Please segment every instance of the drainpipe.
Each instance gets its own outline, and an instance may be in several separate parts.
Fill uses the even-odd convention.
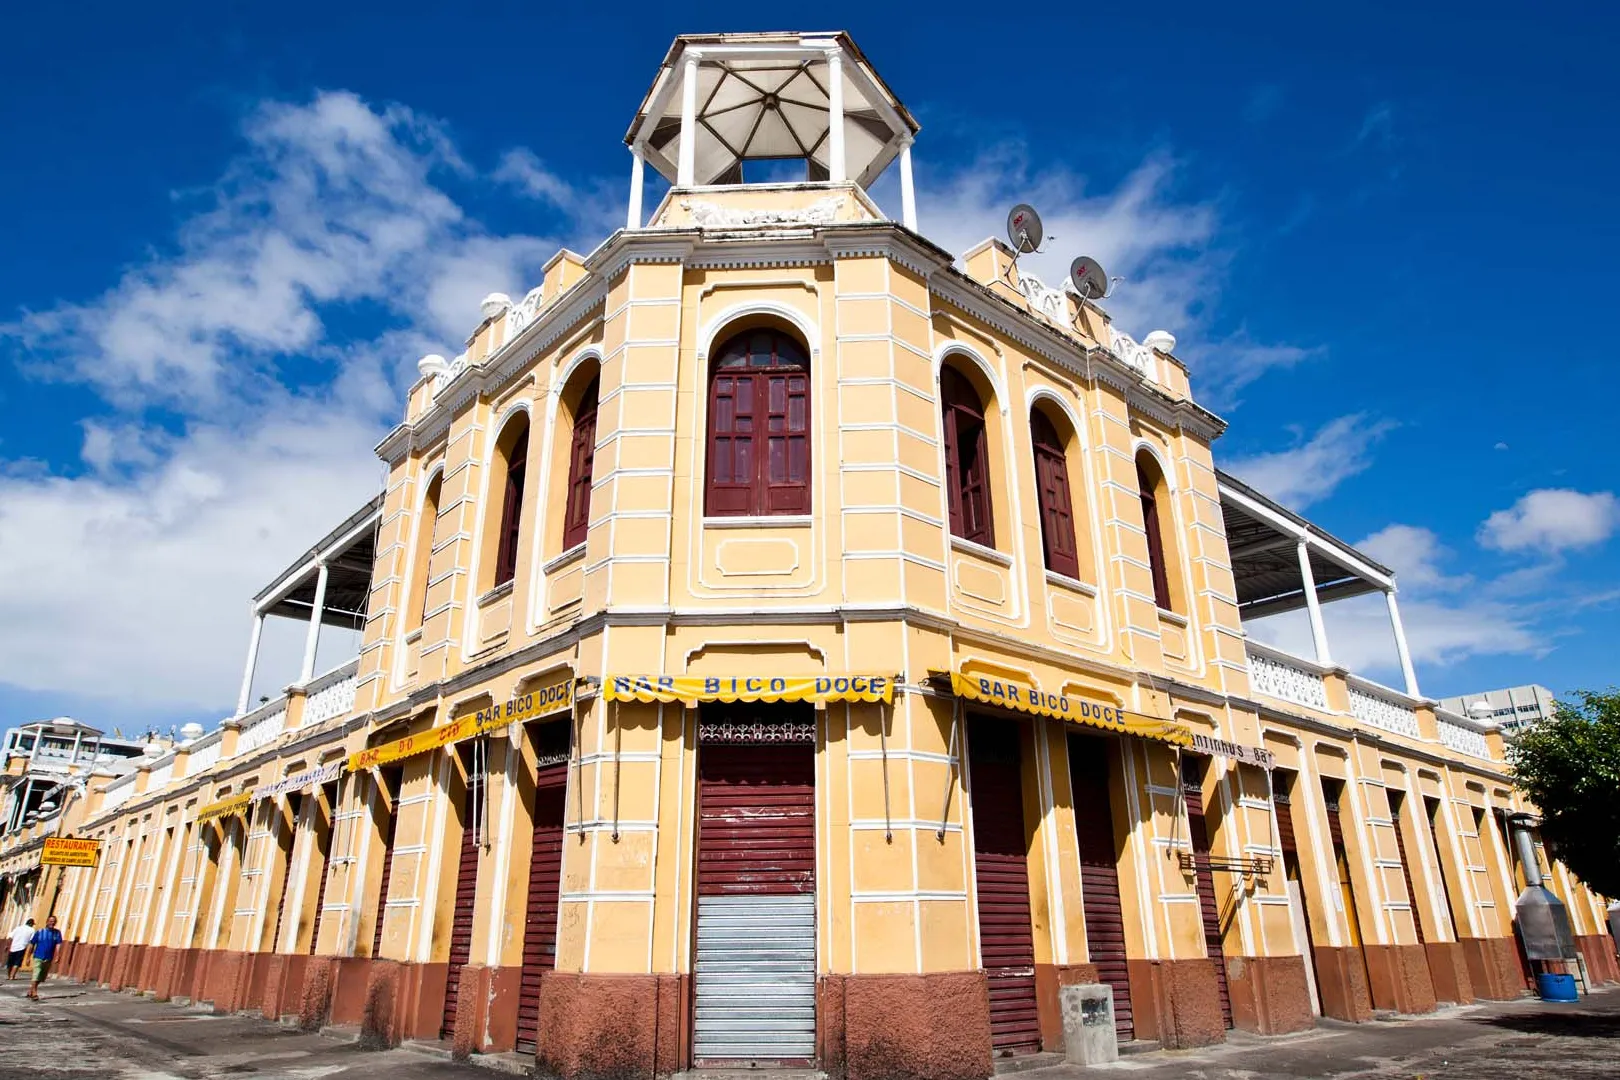
[[[1510,827],[1528,888],[1534,888],[1543,884],[1533,838],[1529,827],[1522,818],[1510,819]]]

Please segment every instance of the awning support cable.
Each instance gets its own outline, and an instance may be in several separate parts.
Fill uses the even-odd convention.
[[[879,702],[880,738],[880,746],[883,780],[885,827],[885,841],[892,844],[893,838],[890,802],[890,789],[887,747],[887,737],[888,717],[892,716],[894,705],[890,704],[887,710]],[[846,705],[846,717],[853,711],[851,707]]]
[[[619,824],[621,776],[622,719],[619,704],[615,701],[613,711],[614,733],[614,779],[613,812],[611,841],[618,844],[620,838]]]
[[[947,773],[943,790],[940,823],[936,831],[936,841],[943,842],[947,831],[949,804],[956,773],[959,763],[957,750],[958,730],[960,725],[961,705],[961,698],[954,698],[952,709],[952,723],[948,751]]]

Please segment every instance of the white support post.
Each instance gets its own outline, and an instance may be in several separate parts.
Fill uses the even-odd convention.
[[[237,716],[245,715],[249,708],[253,680],[256,672],[256,665],[265,617],[262,612],[255,612],[248,653],[236,711]]]
[[[1397,602],[1394,588],[1385,590],[1387,607],[1391,622],[1407,695],[1413,698],[1421,697],[1420,691]]]
[[[1317,664],[1330,665],[1332,661],[1313,574],[1310,564],[1308,541],[1302,536],[1297,543],[1298,557],[1313,639]]]
[[[307,684],[313,677],[321,623],[329,574],[329,567],[323,559],[318,564],[317,581],[306,640],[300,683]]]
[[[641,229],[643,221],[644,160],[640,144],[631,147],[633,160],[626,229]]]
[[[902,205],[902,225],[913,232],[917,231],[916,207],[911,154],[912,140],[908,137],[902,142],[900,158],[900,178]]]
[[[828,54],[829,133],[828,142],[828,177],[831,182],[840,183],[846,180],[842,58],[841,52],[834,50]]]
[[[700,55],[689,50],[686,54],[683,67],[681,123],[677,173],[677,186],[688,187],[695,185],[695,146],[697,111],[697,81]]]

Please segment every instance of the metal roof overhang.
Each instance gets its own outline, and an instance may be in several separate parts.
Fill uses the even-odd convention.
[[[329,569],[321,625],[363,630],[383,497],[378,494],[319,541],[315,546],[255,596],[255,610],[262,615],[307,620],[313,608],[320,564],[323,560]]]
[[[1382,591],[1394,587],[1393,571],[1252,488],[1227,472],[1217,470],[1218,486],[1240,616],[1247,620],[1304,608],[1307,603],[1297,547],[1303,538],[1320,603]]]

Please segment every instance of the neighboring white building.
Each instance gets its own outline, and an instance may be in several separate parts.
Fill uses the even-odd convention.
[[[1505,732],[1520,730],[1538,721],[1554,716],[1556,702],[1554,694],[1544,686],[1533,684],[1518,687],[1468,694],[1442,699],[1441,708],[1477,719]],[[1491,709],[1489,713],[1472,711],[1473,706],[1481,701]]]

